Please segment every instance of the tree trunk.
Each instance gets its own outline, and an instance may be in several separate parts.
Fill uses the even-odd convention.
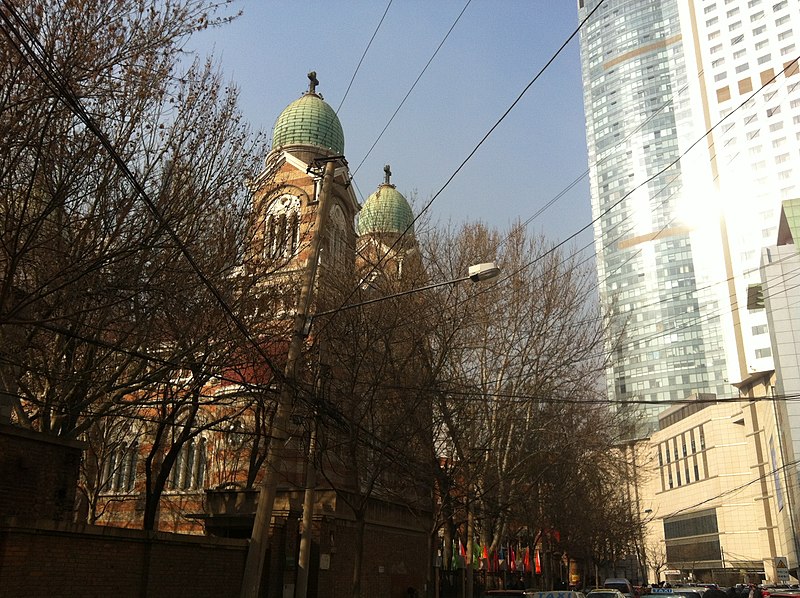
[[[361,586],[361,571],[362,567],[365,525],[365,509],[360,509],[355,513],[356,517],[356,544],[354,554],[352,586],[352,598],[360,598]]]

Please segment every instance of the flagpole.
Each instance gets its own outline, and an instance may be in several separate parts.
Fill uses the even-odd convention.
[[[467,511],[467,534],[469,546],[468,554],[467,556],[469,560],[467,566],[465,567],[466,583],[461,585],[464,589],[464,598],[473,598],[473,581],[474,559],[474,552],[472,548],[474,541],[474,519],[472,511],[472,506],[468,498]]]

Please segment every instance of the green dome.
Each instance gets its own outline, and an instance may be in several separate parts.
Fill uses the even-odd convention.
[[[369,196],[360,211],[358,223],[358,235],[381,233],[394,233],[401,234],[407,232],[413,234],[413,228],[414,216],[411,208],[404,196],[395,189],[394,185],[385,183],[380,185],[376,192]]]
[[[344,138],[342,126],[334,110],[320,96],[313,92],[308,92],[285,108],[276,121],[274,128],[272,148],[298,144],[316,146],[340,155],[344,154]]]

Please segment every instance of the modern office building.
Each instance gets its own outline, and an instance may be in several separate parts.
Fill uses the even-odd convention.
[[[609,338],[610,366],[606,376],[610,398],[625,401],[674,401],[696,393],[735,394],[731,385],[747,378],[750,372],[770,370],[773,365],[765,312],[747,310],[747,286],[759,281],[760,247],[774,242],[782,200],[800,194],[800,93],[795,36],[800,32],[800,2],[796,0],[594,0],[578,0],[579,19],[589,16],[581,31],[581,52],[597,265],[601,301],[611,315],[614,338]],[[645,407],[651,424],[663,408],[656,403]]]

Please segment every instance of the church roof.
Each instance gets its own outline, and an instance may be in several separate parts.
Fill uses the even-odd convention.
[[[342,127],[338,117],[332,107],[324,101],[320,95],[316,93],[315,88],[318,83],[314,72],[308,74],[311,81],[308,91],[304,95],[287,106],[276,120],[273,132],[273,139],[272,148],[276,149],[283,146],[296,145],[309,145],[331,151],[335,154],[342,155],[344,151],[344,136]]]
[[[367,198],[359,214],[358,227],[358,234],[391,233],[401,234],[407,232],[413,235],[413,228],[414,216],[411,208],[406,198],[388,181],[390,173],[388,165],[385,169],[387,174],[385,182],[379,186],[377,190]]]

